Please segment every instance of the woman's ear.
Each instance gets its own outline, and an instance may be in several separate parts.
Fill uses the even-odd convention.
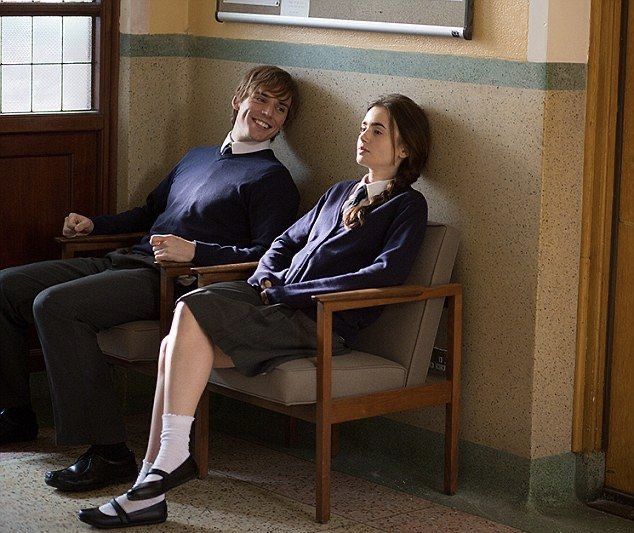
[[[396,152],[397,157],[402,160],[408,157],[409,155],[409,151],[403,145],[399,145]]]

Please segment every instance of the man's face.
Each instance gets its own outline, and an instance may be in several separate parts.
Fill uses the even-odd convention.
[[[261,142],[272,139],[282,128],[287,117],[291,102],[290,97],[276,97],[264,88],[258,88],[249,96],[240,102],[235,96],[232,101],[232,106],[237,112],[232,132],[233,141],[254,142]]]

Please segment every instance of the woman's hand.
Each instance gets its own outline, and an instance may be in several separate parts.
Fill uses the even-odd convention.
[[[268,299],[268,296],[265,289],[260,292],[260,297],[263,304],[265,305],[269,305],[270,303]]]
[[[266,289],[267,289],[273,286],[272,285],[271,281],[265,278],[261,280],[260,285],[260,297],[263,304],[268,305],[269,305],[268,294],[267,296]]]

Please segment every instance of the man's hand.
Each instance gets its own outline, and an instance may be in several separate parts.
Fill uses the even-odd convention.
[[[82,236],[90,234],[94,228],[94,224],[88,217],[75,213],[71,213],[65,218],[62,232],[64,236],[70,238],[78,236]]]
[[[195,254],[195,243],[174,235],[157,235],[151,235],[150,244],[152,245],[155,259],[158,262],[172,261],[177,262],[191,262]]]

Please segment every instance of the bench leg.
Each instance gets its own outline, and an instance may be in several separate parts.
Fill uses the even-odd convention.
[[[330,516],[330,484],[331,462],[331,424],[317,421],[316,448],[316,521],[320,523],[328,523]]]
[[[209,463],[208,457],[209,453],[209,404],[210,396],[208,390],[204,390],[197,407],[195,415],[193,443],[193,455],[198,467],[198,475],[199,479],[203,479],[208,475]]]
[[[451,402],[446,404],[445,427],[445,455],[444,478],[444,490],[447,495],[454,495],[457,489],[458,471],[458,452],[459,418],[459,409],[457,404]]]

